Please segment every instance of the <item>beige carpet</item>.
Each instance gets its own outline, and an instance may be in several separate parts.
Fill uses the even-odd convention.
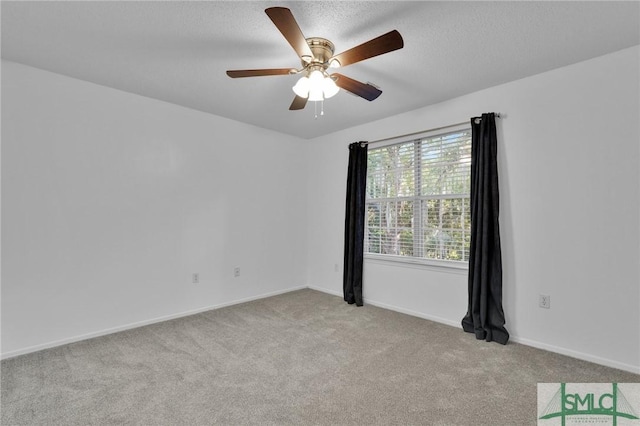
[[[474,336],[455,328],[371,306],[359,307],[347,305],[341,298],[310,290],[303,290],[46,350],[2,361],[1,368],[2,425],[106,425],[113,424],[168,425],[252,424],[383,425],[520,425],[536,423],[536,383],[541,382],[640,382],[640,376],[512,343],[505,346],[476,340]]]

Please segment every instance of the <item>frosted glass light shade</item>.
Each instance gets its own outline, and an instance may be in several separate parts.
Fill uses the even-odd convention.
[[[303,77],[299,79],[297,83],[293,86],[293,90],[296,95],[303,98],[307,98],[309,96],[310,82],[308,77],[304,76]]]
[[[309,80],[311,84],[312,87],[316,85],[321,84],[324,78],[324,75],[319,71],[317,70],[313,70],[309,76]]]
[[[335,83],[330,77],[327,77],[323,80],[322,85],[325,99],[331,98],[333,96],[338,93],[339,89],[339,88]]]
[[[309,101],[322,101],[324,98],[322,89],[319,87],[312,87],[309,92]]]

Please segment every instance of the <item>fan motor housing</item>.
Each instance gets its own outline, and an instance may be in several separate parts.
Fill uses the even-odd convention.
[[[328,60],[332,57],[335,49],[334,44],[330,41],[324,38],[315,37],[311,37],[306,39],[307,42],[314,56],[311,63],[316,63],[327,64]],[[303,66],[309,65],[303,61]]]

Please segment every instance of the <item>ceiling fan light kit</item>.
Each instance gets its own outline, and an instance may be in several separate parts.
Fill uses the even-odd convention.
[[[311,101],[321,101],[332,97],[339,92],[339,88],[327,73],[316,69],[310,72],[309,76],[302,76],[292,88],[296,95],[303,98],[307,98]]]
[[[323,101],[334,96],[342,89],[369,101],[376,99],[383,92],[372,84],[364,83],[358,81],[337,73],[329,74],[327,70],[349,65],[402,48],[403,40],[398,31],[394,30],[339,54],[334,56],[334,44],[327,39],[318,37],[305,38],[290,10],[282,7],[274,7],[264,10],[299,56],[302,66],[300,70],[288,68],[240,70],[227,70],[227,76],[234,78],[277,75],[304,74],[292,88],[296,96],[289,109],[294,110],[302,110],[306,105],[307,101]]]

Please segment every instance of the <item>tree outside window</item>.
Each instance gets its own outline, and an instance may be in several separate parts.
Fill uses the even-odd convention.
[[[377,148],[370,148],[368,158],[367,193],[367,212],[365,232],[365,252],[369,254],[461,262],[468,262],[470,241],[470,199],[471,130],[466,129]]]

